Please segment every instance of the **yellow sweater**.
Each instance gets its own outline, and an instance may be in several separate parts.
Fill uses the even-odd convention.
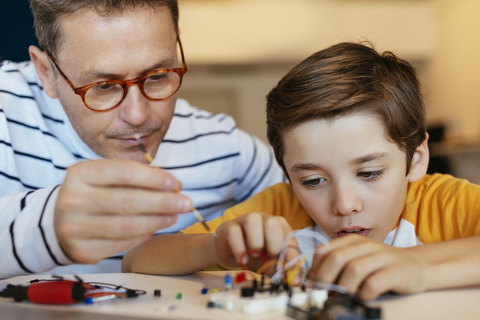
[[[409,184],[405,207],[397,222],[385,240],[385,243],[400,247],[406,247],[424,243],[438,242],[480,234],[480,186],[470,183],[466,180],[458,179],[448,175],[434,174],[426,175],[421,181]],[[219,225],[225,221],[234,219],[241,215],[252,212],[262,212],[267,214],[283,216],[294,230],[314,226],[314,223],[299,201],[290,185],[286,183],[280,183],[264,190],[245,201],[225,211],[223,216],[207,222],[210,228],[215,231]],[[205,233],[206,231],[200,223],[195,224],[180,232],[184,233]]]

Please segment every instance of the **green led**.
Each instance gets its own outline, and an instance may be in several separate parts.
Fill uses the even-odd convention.
[[[182,297],[182,293],[177,293],[176,298],[176,299],[180,300]]]

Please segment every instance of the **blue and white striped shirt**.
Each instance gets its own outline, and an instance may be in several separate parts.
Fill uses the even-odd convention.
[[[53,222],[56,199],[68,167],[80,161],[91,159],[101,159],[77,135],[58,100],[50,98],[43,90],[32,62],[16,63],[5,61],[0,66],[0,256],[0,279],[22,274],[45,272],[56,267],[72,263],[61,250],[55,234]],[[213,114],[191,106],[184,100],[178,99],[171,124],[154,160],[162,167],[169,171],[182,182],[184,194],[191,198],[195,206],[206,220],[218,217],[227,208],[246,199],[261,190],[284,179],[283,174],[274,159],[273,153],[263,142],[237,128],[233,119],[225,114]],[[178,224],[160,232],[175,232],[197,222],[194,214],[179,215]]]

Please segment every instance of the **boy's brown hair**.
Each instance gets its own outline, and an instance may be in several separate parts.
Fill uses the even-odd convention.
[[[398,58],[391,52],[386,52],[380,55],[371,47],[356,43],[340,43],[312,55],[296,66],[280,80],[267,96],[267,137],[274,150],[277,161],[288,176],[283,160],[285,149],[283,138],[284,133],[307,121],[318,119],[329,119],[362,111],[366,111],[378,117],[384,125],[387,139],[397,144],[400,150],[406,152],[407,171],[408,175],[415,149],[426,139],[425,110],[415,69],[407,62]]]
[[[90,9],[94,10],[100,15],[104,17],[113,16],[124,12],[129,9],[137,7],[149,7],[153,9],[161,7],[167,7],[171,15],[176,33],[178,30],[179,10],[177,0],[29,0],[31,9],[34,17],[34,25],[39,45],[50,52],[55,59],[63,40],[63,36],[60,21],[61,16],[67,15],[83,9]]]

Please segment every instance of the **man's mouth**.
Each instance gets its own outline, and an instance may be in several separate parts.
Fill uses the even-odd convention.
[[[370,233],[371,229],[367,229],[359,227],[352,227],[350,228],[343,228],[337,232],[338,237],[342,237],[347,236],[352,234],[356,234],[361,236],[368,237],[369,233]]]
[[[135,136],[130,136],[120,137],[116,138],[120,141],[122,141],[123,144],[132,147],[139,147],[137,146],[141,143],[145,145],[149,136],[150,135],[145,134],[144,135],[140,135],[138,140]]]

